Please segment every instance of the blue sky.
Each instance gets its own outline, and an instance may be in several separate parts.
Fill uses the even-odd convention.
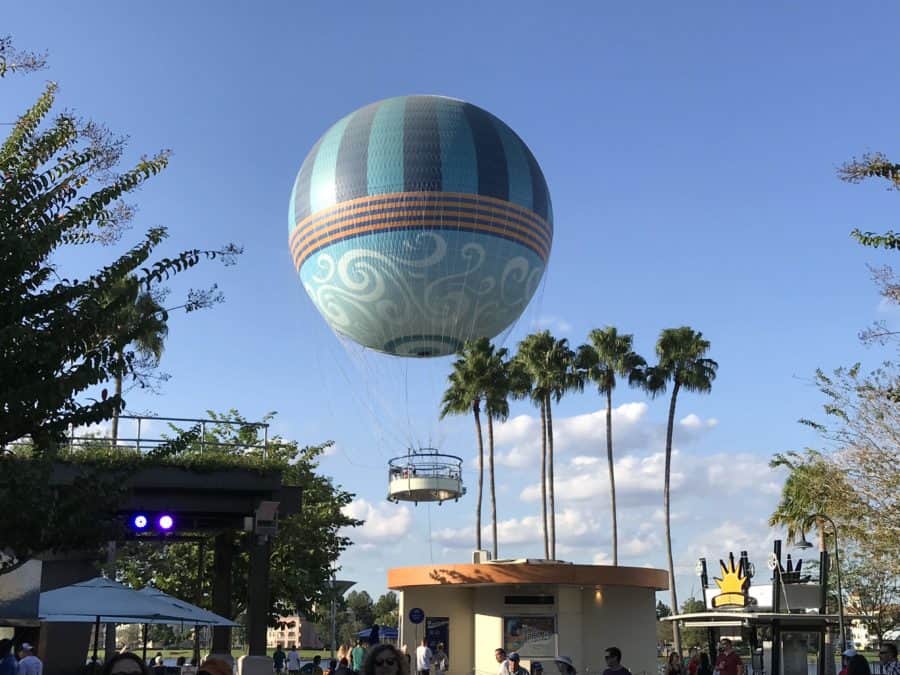
[[[893,54],[900,8],[889,3],[607,3],[467,2],[445,3],[74,3],[13,3],[4,10],[4,27],[21,47],[49,50],[50,70],[4,82],[0,113],[8,121],[30,103],[48,78],[60,83],[59,103],[131,136],[129,159],[167,147],[174,151],[171,167],[137,194],[140,211],[129,242],[150,225],[170,228],[164,252],[236,241],[247,249],[236,268],[205,267],[173,284],[174,291],[217,281],[228,300],[212,312],[173,317],[162,369],[173,376],[159,396],[131,393],[129,410],[188,418],[236,407],[249,419],[277,409],[276,431],[305,444],[334,439],[337,449],[322,461],[322,469],[359,496],[352,509],[371,518],[341,562],[344,575],[376,595],[384,591],[387,567],[468,559],[474,544],[474,434],[470,418],[437,421],[437,408],[449,362],[392,361],[342,343],[330,332],[296,279],[286,242],[287,205],[293,179],[310,147],[332,122],[367,103],[394,95],[430,92],[469,100],[502,118],[527,142],[543,168],[553,197],[556,233],[545,283],[506,341],[509,347],[535,326],[545,326],[579,345],[590,328],[611,324],[636,335],[636,349],[649,357],[660,328],[689,324],[709,338],[721,371],[710,396],[684,396],[679,405],[673,512],[681,597],[690,594],[696,555],[723,556],[731,546],[764,554],[772,535],[764,525],[783,477],[766,468],[772,453],[817,443],[795,420],[816,414],[820,400],[809,379],[815,370],[884,356],[859,346],[857,330],[885,314],[865,266],[887,262],[882,254],[856,246],[847,235],[852,228],[883,230],[892,225],[898,199],[881,185],[846,186],[834,176],[839,163],[869,150],[894,151],[899,99]],[[580,562],[601,561],[609,549],[601,400],[589,392],[564,400],[557,414],[560,557]],[[659,459],[666,405],[623,388],[616,395],[623,563],[664,566]],[[538,557],[534,411],[523,402],[498,433],[501,555]],[[385,503],[387,458],[404,453],[407,443],[432,443],[466,458],[469,495],[458,504],[416,508]],[[98,264],[110,251],[83,250],[60,261],[73,271]]]

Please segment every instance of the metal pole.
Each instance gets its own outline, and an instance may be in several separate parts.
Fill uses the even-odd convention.
[[[99,638],[100,626],[100,616],[98,615],[96,619],[94,634],[93,657],[94,662],[97,663],[98,651]]]
[[[841,575],[839,555],[838,536],[838,530],[836,525],[830,517],[824,516],[824,519],[830,523],[834,531],[835,541],[835,561],[838,599],[839,625],[839,629],[841,637],[841,652],[847,649],[847,645],[844,621],[844,617]]]
[[[137,417],[137,433],[136,448],[138,453],[140,453],[141,437],[141,417]]]
[[[336,587],[334,575],[333,574],[332,581],[331,615],[331,659],[335,659],[336,624]]]

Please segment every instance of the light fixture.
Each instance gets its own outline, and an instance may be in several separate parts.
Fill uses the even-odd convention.
[[[774,571],[778,565],[778,559],[775,553],[771,551],[767,558],[767,565],[769,569]]]
[[[799,541],[795,542],[794,546],[796,549],[807,550],[813,548],[813,544],[806,539],[805,532],[801,530],[800,537]]]
[[[131,524],[132,528],[139,531],[148,528],[149,520],[146,514],[140,513],[133,516],[131,520]]]
[[[704,567],[703,559],[699,559],[696,564],[695,567],[695,572],[697,576],[702,576]]]
[[[174,526],[174,519],[171,515],[167,514],[163,514],[158,517],[157,524],[160,530],[165,531],[171,530]]]

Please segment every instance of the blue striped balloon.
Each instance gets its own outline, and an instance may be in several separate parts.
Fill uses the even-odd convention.
[[[528,147],[506,124],[483,109],[463,101],[437,96],[406,96],[383,100],[359,109],[337,122],[319,139],[303,163],[294,183],[289,210],[289,243],[295,266],[312,301],[334,330],[367,347],[394,355],[426,357],[453,354],[468,339],[497,336],[518,318],[537,289],[549,256],[553,234],[551,199],[543,173]]]

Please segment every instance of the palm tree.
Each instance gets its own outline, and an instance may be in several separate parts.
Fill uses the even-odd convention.
[[[554,476],[554,442],[552,420],[552,401],[559,402],[566,392],[583,387],[583,379],[575,368],[575,353],[569,348],[567,339],[556,340],[547,330],[527,336],[520,342],[515,360],[512,392],[520,398],[529,397],[541,410],[542,442],[541,484],[542,488],[542,512],[544,524],[545,556],[550,559],[555,559],[555,499]]]
[[[496,349],[486,337],[472,341],[467,341],[460,352],[448,379],[449,385],[442,398],[441,419],[451,414],[466,414],[471,411],[475,419],[476,435],[478,447],[478,484],[476,506],[476,549],[482,549],[481,518],[483,495],[484,446],[481,419],[482,401],[488,414],[490,450],[490,472],[494,542],[494,556],[497,550],[496,531],[496,507],[493,464],[493,435],[492,418],[508,416],[508,404],[500,400],[504,377],[506,349]],[[493,378],[502,378],[499,384],[494,383]]]
[[[686,326],[662,330],[656,345],[658,363],[648,369],[645,387],[653,397],[665,392],[668,384],[672,384],[667,423],[664,478],[664,510],[671,607],[679,607],[676,593],[670,522],[670,483],[672,444],[677,396],[681,390],[698,393],[709,393],[719,365],[715,361],[706,357],[710,347],[709,341],[704,339],[701,333]],[[677,622],[673,622],[673,638],[675,651],[681,651],[681,634]]]
[[[579,347],[576,358],[576,365],[586,378],[597,384],[598,392],[606,397],[606,432],[608,465],[610,489],[612,527],[612,558],[614,567],[618,565],[617,526],[617,518],[612,431],[612,393],[617,383],[617,376],[626,378],[630,386],[643,385],[646,375],[646,361],[633,351],[633,334],[619,334],[614,326],[608,326],[603,329],[594,329],[588,334],[589,343]]]
[[[494,443],[493,420],[497,419],[502,421],[507,419],[509,415],[510,378],[508,361],[506,359],[507,351],[504,347],[492,354],[485,377],[485,411],[487,415],[489,475],[490,488],[493,549],[493,559],[498,559],[498,543],[494,456]]]
[[[163,353],[165,340],[168,334],[168,312],[159,303],[152,293],[143,290],[138,291],[133,301],[120,306],[116,310],[119,314],[119,325],[124,327],[123,331],[134,332],[134,338],[131,345],[139,357],[147,361],[152,367],[158,363]],[[119,414],[118,408],[114,413],[111,425],[112,444],[115,448],[118,438]],[[121,373],[114,377],[114,392],[117,397],[121,397],[122,393],[123,379]],[[123,284],[131,284],[133,280],[126,280]],[[120,359],[124,358],[124,354],[118,354]],[[123,293],[127,291],[123,286]]]
[[[769,526],[780,526],[786,529],[788,545],[803,537],[812,517],[816,514],[840,514],[848,508],[846,496],[852,493],[845,474],[835,465],[813,450],[807,450],[803,455],[793,452],[776,454],[770,462],[771,468],[786,467],[790,472],[782,488],[780,500],[769,520]],[[815,518],[820,557],[826,550],[826,536],[825,523],[822,518]],[[829,629],[825,634],[826,652],[833,655],[833,643],[832,634]],[[834,657],[825,660],[826,675],[834,675],[835,669]],[[856,535],[865,536],[862,532]]]

